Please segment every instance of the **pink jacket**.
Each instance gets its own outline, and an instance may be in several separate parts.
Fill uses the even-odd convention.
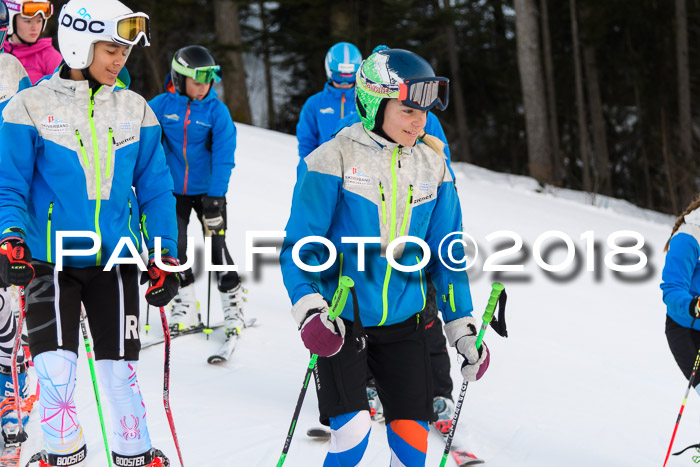
[[[48,37],[39,39],[36,43],[31,45],[23,44],[16,44],[12,43],[7,40],[3,44],[5,52],[13,55],[18,58],[26,70],[33,85],[46,75],[51,75],[63,60],[61,55],[52,45],[52,39]]]

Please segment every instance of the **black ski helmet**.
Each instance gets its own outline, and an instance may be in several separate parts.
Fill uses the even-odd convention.
[[[213,57],[207,48],[196,45],[191,45],[178,50],[174,55],[171,66],[171,78],[174,86],[177,92],[182,95],[186,95],[186,76],[174,69],[179,65],[190,70],[203,67],[212,67],[217,65]]]
[[[2,44],[7,36],[8,29],[10,22],[10,16],[9,11],[4,1],[5,0],[0,0],[0,48],[2,48]]]

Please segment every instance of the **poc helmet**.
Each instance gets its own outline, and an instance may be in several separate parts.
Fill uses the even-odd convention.
[[[58,38],[60,52],[69,68],[81,70],[87,68],[91,65],[94,55],[94,44],[101,41],[113,42],[122,45],[131,47],[139,43],[143,46],[150,46],[149,17],[144,13],[134,12],[117,0],[71,0],[62,8],[59,18]]]
[[[357,73],[356,104],[357,110],[364,126],[368,130],[374,130],[378,113],[386,104],[386,100],[394,98],[398,99],[406,106],[420,110],[429,110],[435,107],[443,111],[447,106],[449,93],[449,79],[442,77],[436,77],[432,68],[428,62],[413,52],[400,49],[385,49],[374,53],[363,61]]]
[[[0,0],[0,49],[2,49],[2,45],[6,37],[8,32],[8,28],[10,21],[9,16],[9,12],[4,0]]]
[[[353,44],[346,42],[339,42],[331,47],[327,53],[325,61],[325,66],[327,78],[337,83],[355,83],[355,75],[362,61],[362,55],[358,48]]]
[[[196,45],[192,45],[179,49],[174,55],[171,65],[171,78],[174,86],[177,92],[182,95],[186,95],[186,78],[190,77],[199,82],[207,84],[213,81],[217,82],[221,80],[221,71],[220,66],[216,64],[215,60],[209,51],[204,47]]]
[[[19,15],[25,18],[32,18],[36,16],[41,15],[43,19],[43,23],[42,32],[46,29],[47,21],[53,14],[53,4],[48,0],[6,0],[6,4],[10,14],[8,30],[8,35],[12,35],[16,33],[16,17]]]

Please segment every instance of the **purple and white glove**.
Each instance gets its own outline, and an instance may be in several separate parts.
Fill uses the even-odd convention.
[[[304,296],[295,303],[292,309],[293,316],[299,327],[305,347],[312,352],[322,357],[329,357],[339,352],[344,342],[345,328],[343,321],[339,319],[331,320],[327,303],[319,293],[312,293]]]
[[[444,329],[449,343],[464,357],[464,361],[461,370],[462,375],[466,381],[471,382],[479,380],[487,370],[490,362],[490,355],[485,342],[482,342],[481,348],[477,350],[476,345],[478,327],[475,318],[471,317],[464,317],[449,322],[445,324]]]

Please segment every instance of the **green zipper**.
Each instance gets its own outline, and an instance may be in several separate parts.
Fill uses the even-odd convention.
[[[395,239],[396,227],[396,220],[398,186],[396,168],[398,156],[400,157],[401,150],[398,146],[392,153],[391,169],[392,173],[392,197],[391,210],[390,243]],[[385,274],[382,297],[383,307],[383,311],[382,318],[378,326],[382,326],[385,322],[388,314],[388,288],[392,269],[387,260],[387,268]]]
[[[89,120],[93,142],[93,158],[95,166],[96,197],[95,220],[95,225],[96,233],[100,239],[101,242],[102,239],[99,224],[99,217],[101,205],[101,174],[98,142],[96,129],[94,121],[94,94],[91,88],[90,92],[89,111]],[[101,260],[101,247],[96,254],[96,265],[100,266]],[[100,87],[95,93],[99,91]]]
[[[383,223],[386,224],[387,220],[386,204],[385,197],[383,189],[383,186],[381,182],[379,182],[379,188],[381,197],[382,209],[383,219]]]
[[[450,282],[448,287],[449,291],[450,305],[452,312],[456,312],[456,309],[454,299],[454,293],[453,284],[451,283]]]
[[[113,152],[113,144],[116,144],[113,134],[113,130],[110,126],[109,130],[107,158],[105,170],[105,178],[108,179],[110,175],[111,169],[112,160]]]
[[[52,201],[49,206],[47,222],[47,258],[50,263],[51,261],[51,233],[52,211],[54,203],[54,202]]]
[[[131,200],[128,200],[129,212],[128,227],[131,234],[136,242],[136,250],[140,252],[139,245],[139,241],[137,237],[134,233],[131,227],[132,213],[132,205]]]
[[[426,308],[426,295],[424,290],[422,274],[422,267],[419,271],[420,279],[421,291],[423,298],[423,307],[421,311]],[[416,256],[416,260],[418,265],[420,262],[420,260],[418,256]]]
[[[79,132],[76,128],[75,134],[79,143],[80,150],[83,158],[84,163],[86,167],[89,167],[89,161],[87,157],[86,151],[81,137]]]
[[[146,227],[146,214],[142,214],[140,220],[141,230],[147,242],[150,240]]]

